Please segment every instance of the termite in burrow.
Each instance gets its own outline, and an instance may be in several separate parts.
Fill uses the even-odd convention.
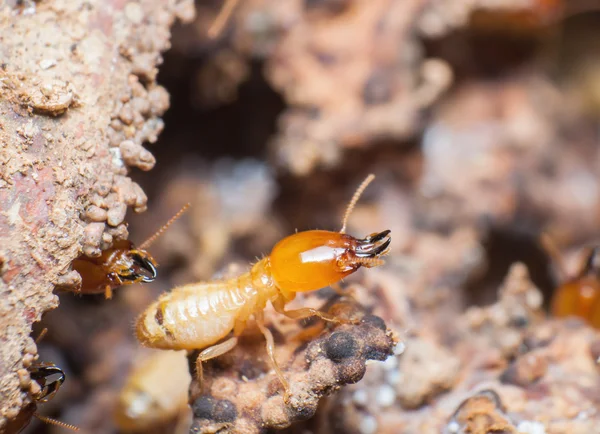
[[[600,329],[600,247],[589,248],[584,257],[583,263],[579,266],[576,274],[569,273],[559,250],[547,234],[543,234],[541,238],[543,246],[556,264],[559,270],[562,283],[555,290],[551,302],[551,313],[557,317],[578,316],[595,328]]]
[[[136,248],[130,240],[121,240],[114,242],[111,248],[104,250],[100,256],[95,258],[82,255],[73,261],[72,268],[81,275],[81,287],[75,292],[83,294],[91,294],[104,293],[107,299],[112,298],[112,290],[120,286],[138,283],[146,283],[154,281],[157,276],[157,263],[146,250],[163,232],[189,208],[190,204],[188,203],[162,227],[153,235]]]
[[[265,325],[263,311],[269,301],[277,312],[293,319],[299,319],[315,316],[334,323],[350,323],[354,322],[311,308],[285,310],[285,305],[292,301],[298,292],[314,291],[336,283],[356,271],[362,266],[369,268],[384,264],[382,257],[388,253],[391,240],[389,230],[372,234],[363,239],[357,239],[345,233],[348,218],[364,190],[375,177],[371,174],[363,182],[356,191],[346,210],[340,232],[317,230],[300,232],[287,237],[277,243],[270,254],[254,264],[249,272],[228,280],[194,283],[175,288],[171,292],[163,294],[141,314],[136,323],[136,334],[143,346],[161,349],[186,350],[201,350],[196,362],[196,371],[199,382],[203,385],[202,362],[219,356],[235,348],[249,318],[253,316],[266,341],[266,350],[272,366],[285,391],[284,400],[289,401],[289,386],[274,356],[274,340],[271,332]],[[233,330],[233,336],[228,336]]]
[[[188,403],[188,390],[191,380],[185,351],[156,351],[136,366],[129,375],[119,395],[114,415],[115,421],[120,430],[130,432],[147,432],[157,426],[161,426],[177,420],[177,428],[173,431],[177,433],[186,431],[186,412],[189,408]]]
[[[15,432],[20,432],[29,425],[33,416],[46,423],[77,431],[80,429],[76,427],[41,415],[36,412],[38,403],[44,403],[50,401],[55,395],[64,382],[66,377],[62,369],[57,366],[53,363],[43,362],[34,362],[27,370],[27,376],[37,384],[35,389],[31,389],[31,394],[32,402],[24,408],[15,419],[11,420],[6,428],[6,432],[10,433]],[[35,341],[37,345],[43,339],[47,332],[45,327]]]
[[[32,402],[23,409],[15,419],[9,422],[6,432],[20,432],[28,426],[31,419],[35,417],[43,422],[76,431],[80,429],[72,425],[43,416],[37,413],[37,404],[47,402],[51,400],[65,381],[65,375],[61,368],[52,363],[47,363],[35,363],[28,369],[31,380],[35,381],[39,387],[38,391],[32,395]]]

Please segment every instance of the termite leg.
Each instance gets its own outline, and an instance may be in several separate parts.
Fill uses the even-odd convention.
[[[246,326],[246,321],[244,321],[236,320],[236,322],[234,324],[234,328],[233,333],[235,337],[240,337],[243,332]]]
[[[201,391],[203,388],[203,369],[202,364],[203,362],[220,356],[226,353],[231,350],[237,345],[238,341],[238,337],[233,337],[223,342],[215,345],[214,345],[203,350],[198,356],[196,360],[196,372],[197,378],[199,382]]]
[[[192,416],[191,412],[184,411],[180,411],[178,414],[173,432],[175,434],[188,434],[190,430],[190,427],[192,423]]]
[[[111,289],[110,285],[106,285],[105,290],[105,298],[107,299],[111,299],[112,297],[112,287]]]
[[[304,319],[312,316],[316,316],[326,321],[342,324],[356,324],[358,321],[351,320],[334,316],[334,315],[311,308],[303,308],[292,310],[285,310],[283,298],[278,298],[272,303],[276,312],[284,315],[292,319]]]
[[[265,338],[266,342],[266,350],[272,366],[274,370],[284,389],[284,402],[288,403],[290,399],[289,383],[285,378],[279,366],[275,357],[274,351],[275,345],[273,336],[270,330],[265,326],[264,321],[263,313],[262,312],[254,314],[257,325]]]
[[[308,341],[320,334],[325,328],[325,324],[320,321],[318,323],[304,329],[292,335],[291,338],[293,340],[304,342]]]

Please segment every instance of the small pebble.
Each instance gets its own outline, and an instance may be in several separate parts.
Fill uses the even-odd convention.
[[[133,167],[137,167],[145,171],[151,170],[154,166],[156,162],[155,157],[141,145],[137,144],[130,140],[126,140],[120,143],[119,148],[123,159],[126,164]]]
[[[18,369],[17,373],[19,380],[20,387],[23,389],[27,389],[31,383],[31,379],[29,371],[26,369]]]
[[[91,223],[86,226],[84,230],[84,245],[91,247],[98,247],[100,244],[103,231],[104,233],[105,224],[98,222],[96,223]]]
[[[124,221],[127,209],[126,203],[118,203],[110,209],[107,214],[107,222],[110,226],[115,227],[119,225]]]
[[[85,214],[87,219],[88,219],[93,222],[104,222],[107,218],[107,214],[106,210],[95,205],[90,205],[86,210]]]

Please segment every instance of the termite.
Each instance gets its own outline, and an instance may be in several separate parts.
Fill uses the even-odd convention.
[[[543,247],[547,250],[559,269],[563,283],[554,292],[551,303],[551,311],[554,316],[559,317],[576,316],[583,319],[593,327],[600,329],[600,247],[591,248],[584,256],[584,261],[578,268],[578,272],[574,275],[568,272],[561,255],[558,249],[547,235],[543,233],[542,238]]]
[[[176,420],[182,423],[185,421],[186,410],[188,406],[188,390],[191,380],[188,368],[187,356],[185,351],[157,351],[148,358],[140,363],[130,374],[119,395],[114,417],[117,426],[123,431],[140,432],[147,432],[152,428]],[[174,430],[179,432],[184,430]]]
[[[51,418],[40,415],[36,412],[38,403],[44,403],[50,401],[55,395],[64,382],[66,377],[62,369],[52,363],[42,362],[36,362],[31,365],[28,370],[30,378],[38,384],[39,390],[32,394],[32,402],[23,409],[16,418],[9,422],[6,432],[20,432],[28,426],[33,416],[44,422],[61,427],[70,429],[77,432],[80,429],[72,425],[55,420]],[[47,329],[45,327],[36,339],[36,344],[40,342],[47,333]]]
[[[238,277],[226,280],[195,283],[182,286],[162,295],[139,316],[136,323],[137,338],[144,346],[161,349],[186,350],[201,350],[196,362],[196,373],[199,383],[203,385],[202,362],[219,356],[233,349],[252,315],[266,340],[266,350],[273,369],[284,389],[284,400],[289,401],[289,386],[274,356],[274,341],[271,331],[265,326],[263,310],[270,301],[275,311],[295,320],[315,316],[334,323],[353,323],[348,320],[311,308],[286,310],[285,306],[296,297],[296,293],[312,291],[332,285],[356,271],[362,266],[369,268],[384,264],[382,257],[388,253],[391,240],[389,230],[372,234],[360,240],[345,233],[348,218],[364,190],[375,177],[371,174],[359,185],[346,210],[340,232],[312,230],[297,233],[283,239],[276,244],[270,254],[254,264],[248,272]]]
[[[39,392],[32,396],[33,402],[26,406],[14,420],[10,421],[7,427],[7,432],[20,432],[28,426],[32,417],[36,417],[43,422],[76,431],[80,430],[75,426],[43,416],[37,413],[37,404],[47,402],[51,400],[65,381],[65,374],[59,367],[52,363],[34,363],[29,369],[30,378],[38,384],[40,388]]]
[[[81,286],[77,292],[83,294],[91,294],[104,293],[107,299],[111,299],[113,289],[123,285],[128,285],[136,283],[146,283],[154,281],[157,276],[157,263],[146,250],[165,230],[187,210],[190,204],[188,203],[153,235],[136,248],[130,240],[120,240],[113,243],[112,247],[103,251],[99,257],[94,258],[83,255],[73,261],[72,268],[80,274],[82,279]]]

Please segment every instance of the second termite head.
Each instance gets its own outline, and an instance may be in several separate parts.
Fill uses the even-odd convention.
[[[330,285],[353,273],[362,266],[371,267],[382,265],[384,261],[380,258],[388,253],[391,239],[389,230],[372,234],[363,239],[358,239],[344,233],[316,230],[297,233],[285,238],[275,245],[270,256],[271,272],[275,283],[281,291],[290,293],[316,290]]]
[[[106,263],[112,275],[111,279],[117,285],[126,285],[136,283],[146,283],[154,281],[157,276],[156,262],[146,250],[134,246],[130,240],[117,241],[110,250],[106,254]]]
[[[126,267],[119,269],[118,274],[120,279],[125,283],[138,283],[136,282],[148,283],[154,281],[157,276],[157,271],[154,259],[150,255],[149,253],[144,250],[133,249],[128,251],[126,254],[130,264]]]
[[[65,375],[62,369],[51,363],[40,363],[34,365],[30,370],[31,379],[38,383],[41,389],[39,393],[35,398],[35,402],[47,402],[55,395],[64,382],[65,378]]]

